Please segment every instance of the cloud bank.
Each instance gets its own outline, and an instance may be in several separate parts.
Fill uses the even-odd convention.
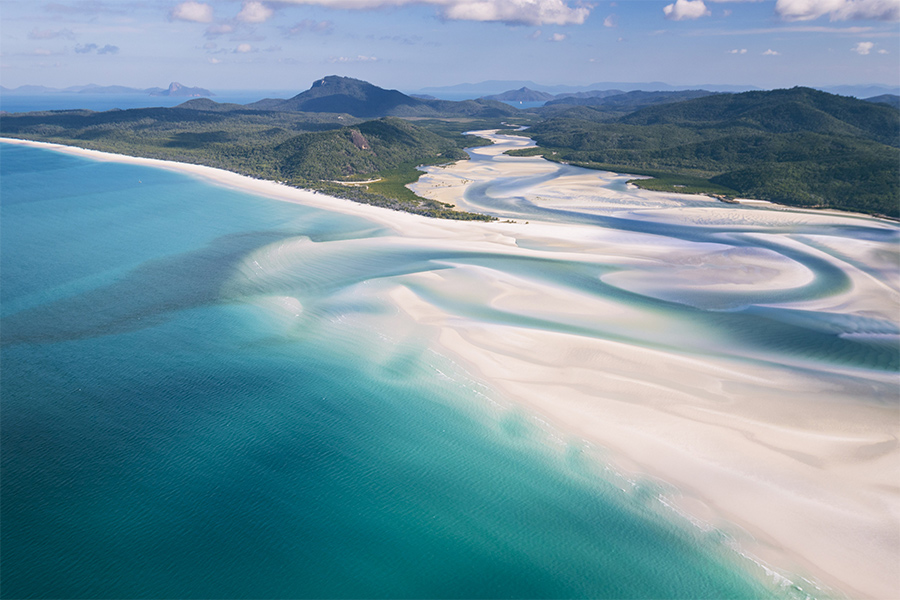
[[[813,20],[827,15],[831,21],[860,20],[900,21],[900,2],[896,0],[777,0],[775,10],[777,14],[785,20],[798,21]]]

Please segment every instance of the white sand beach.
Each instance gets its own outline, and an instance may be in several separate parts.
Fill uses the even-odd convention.
[[[798,575],[827,590],[836,590],[855,598],[897,598],[900,591],[900,424],[898,374],[852,367],[828,369],[801,355],[778,363],[759,353],[731,353],[728,339],[710,339],[707,351],[679,352],[680,342],[706,334],[701,323],[679,321],[629,303],[550,284],[540,279],[475,266],[449,264],[454,268],[398,276],[386,294],[404,315],[429,329],[442,350],[506,400],[547,423],[564,439],[589,441],[621,473],[664,481],[676,491],[664,500],[702,522],[734,534],[741,551],[790,578]],[[514,192],[551,206],[585,206],[604,214],[624,213],[648,221],[706,227],[739,223],[771,245],[744,251],[723,241],[689,243],[659,235],[529,219],[487,223],[438,220],[367,206],[203,166],[129,157],[50,144],[3,139],[5,143],[39,146],[86,157],[172,169],[255,194],[364,217],[394,232],[377,240],[381,244],[434,247],[567,261],[610,268],[601,282],[628,292],[685,303],[728,302],[728,294],[788,292],[814,283],[813,271],[772,248],[800,248],[840,271],[850,282],[840,293],[780,303],[798,310],[827,311],[854,319],[900,320],[900,271],[897,246],[883,242],[798,232],[793,228],[866,223],[873,228],[896,229],[896,224],[858,215],[723,204],[711,199],[650,192],[622,187],[629,176],[595,172],[536,183]],[[530,143],[524,138],[472,151],[498,160],[434,167],[413,187],[418,194],[473,210],[462,195],[471,185],[500,177],[525,178],[551,174],[558,166],[542,159],[499,156],[505,149]],[[433,295],[479,304],[514,316],[566,325],[559,329],[484,321],[454,314],[426,300]],[[303,310],[291,297],[272,301],[290,311]],[[609,335],[580,335],[575,331],[599,329]],[[635,342],[651,335],[654,344]]]

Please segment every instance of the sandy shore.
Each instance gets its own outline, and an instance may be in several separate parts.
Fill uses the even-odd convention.
[[[665,500],[699,520],[734,534],[743,552],[788,574],[799,574],[817,584],[860,598],[896,598],[900,592],[900,421],[897,406],[897,374],[860,370],[822,371],[798,359],[797,364],[779,365],[747,357],[684,354],[656,347],[547,329],[493,323],[451,314],[424,300],[420,290],[461,298],[513,314],[587,326],[601,319],[622,331],[653,331],[678,324],[630,306],[550,285],[539,280],[469,265],[399,277],[388,294],[392,302],[415,321],[433,329],[440,346],[506,398],[550,423],[565,438],[591,441],[621,472],[665,481],[678,491]],[[742,253],[718,244],[684,244],[662,237],[579,225],[451,222],[384,210],[202,166],[128,157],[47,144],[6,140],[106,160],[174,169],[250,193],[364,217],[397,232],[382,243],[433,246],[614,265],[618,270],[606,277],[607,283],[646,294],[701,290],[714,292],[797,288],[811,282],[811,271],[775,252]],[[849,245],[825,235],[812,240],[821,258],[847,274],[852,284],[842,293],[790,306],[896,320],[900,312],[900,284],[895,249],[860,239]],[[694,200],[686,211],[683,198],[628,189],[647,219],[702,225],[741,220],[764,236],[769,226],[801,223],[858,224],[858,216],[792,211],[740,210],[708,200]],[[500,176],[527,177],[549,173],[555,166],[541,159],[504,157],[494,164],[461,164],[433,170],[418,186],[419,193],[458,205],[464,189],[474,182]],[[599,187],[596,178],[621,186],[621,176],[597,173],[573,180],[570,199],[565,187],[536,184],[533,193],[561,204]],[[635,208],[608,189],[609,211]],[[688,324],[668,334],[674,342],[692,334]],[[785,246],[803,242],[777,233]],[[494,155],[503,150],[496,146],[476,149]]]

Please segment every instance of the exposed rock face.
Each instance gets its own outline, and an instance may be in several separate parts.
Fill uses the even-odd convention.
[[[350,134],[351,136],[351,140],[356,147],[362,150],[369,150],[370,146],[368,142],[365,138],[359,131],[355,130],[351,130]]]

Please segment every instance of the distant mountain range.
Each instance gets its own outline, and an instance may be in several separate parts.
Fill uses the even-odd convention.
[[[507,91],[499,94],[484,96],[484,99],[507,102],[544,102],[553,100],[558,96],[545,92],[533,90],[525,86],[515,90]]]
[[[337,76],[328,76],[314,82],[310,89],[288,99],[266,99],[244,106],[248,109],[275,111],[293,111],[317,113],[343,113],[362,118],[370,118],[387,116],[404,117],[431,117],[444,116],[494,118],[514,115],[518,111],[501,102],[483,99],[457,102],[409,96],[396,90],[388,90],[357,79]]]
[[[624,112],[630,112],[642,107],[660,104],[665,104],[709,96],[718,93],[705,90],[687,90],[683,91],[636,91],[600,96],[579,97],[575,96],[564,96],[546,103],[545,107],[563,108],[573,106],[590,106],[609,111]]]
[[[569,93],[554,94],[532,90],[526,86],[516,90],[511,90],[497,95],[485,96],[484,100],[494,100],[506,102],[544,102],[545,107],[587,106],[600,107],[612,111],[631,111],[643,106],[686,100],[706,96],[715,93],[706,90],[666,91],[636,91],[626,92],[616,89]]]
[[[0,93],[5,94],[31,95],[65,93],[92,94],[138,94],[154,96],[199,97],[206,97],[215,96],[212,92],[204,88],[196,87],[189,87],[173,81],[167,88],[154,87],[142,89],[116,85],[106,86],[91,84],[80,86],[72,86],[65,88],[54,88],[42,86],[24,85],[12,89],[0,86]]]
[[[529,81],[507,80],[489,80],[477,83],[467,83],[450,86],[421,88],[414,93],[439,97],[488,97],[505,101],[540,101],[538,100],[526,100],[517,97],[497,98],[525,88],[533,92],[541,92],[557,96],[582,92],[603,91],[617,91],[621,93],[628,91],[681,91],[702,89],[712,92],[724,92],[735,93],[749,91],[762,91],[759,87],[747,85],[723,85],[711,83],[687,86],[680,86],[659,82],[599,82],[584,86],[573,86],[561,85],[549,86]],[[821,86],[812,88],[835,94],[860,98],[865,98],[887,94],[900,94],[900,86],[894,86],[878,84]]]
[[[554,85],[550,86],[528,81],[518,81],[491,80],[478,83],[467,83],[450,86],[422,88],[414,93],[421,94],[428,94],[436,97],[470,95],[474,97],[487,97],[501,95],[524,88],[533,91],[542,92],[555,96],[584,92],[613,91],[620,93],[637,90],[648,91],[678,91],[694,89],[702,89],[719,92],[738,92],[760,90],[758,87],[746,85],[729,85],[707,84],[691,86],[676,86],[661,82],[599,82],[584,86]]]

